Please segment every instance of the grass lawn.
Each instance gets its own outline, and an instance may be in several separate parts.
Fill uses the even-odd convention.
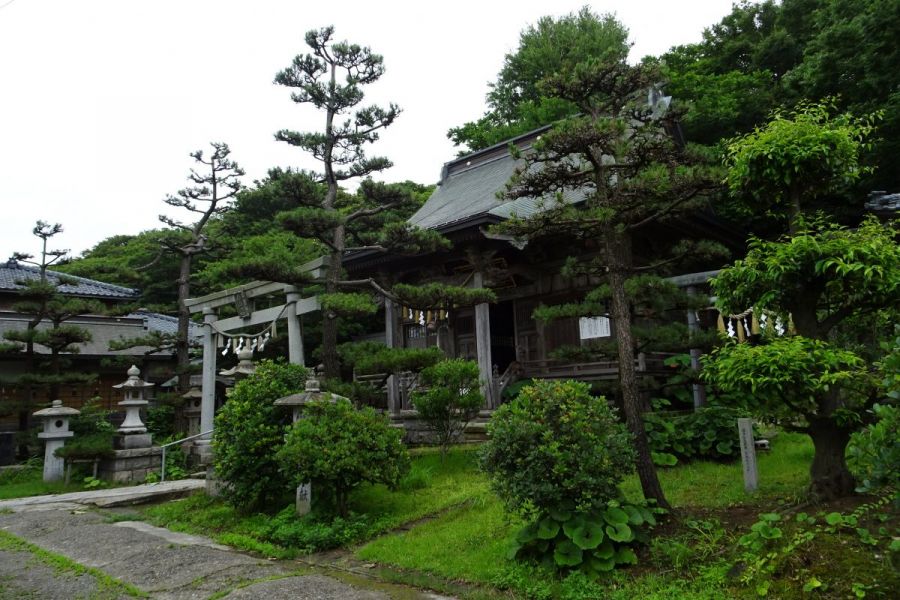
[[[73,475],[73,480],[68,486],[61,482],[53,482],[47,483],[42,480],[42,471],[41,467],[35,468],[27,467],[20,470],[5,470],[0,477],[0,500],[11,499],[32,496],[82,491],[86,489],[81,480]]]
[[[592,598],[663,600],[756,597],[755,589],[728,575],[741,556],[738,540],[761,513],[799,505],[804,499],[813,447],[806,436],[782,433],[772,443],[772,452],[759,455],[760,490],[750,496],[744,492],[740,463],[726,464],[700,462],[659,470],[663,488],[682,520],[658,527],[649,547],[640,550],[638,566],[612,573],[609,578],[595,584],[577,572],[562,580],[554,573],[506,559],[508,541],[522,523],[506,514],[477,467],[475,448],[455,448],[442,465],[438,454],[430,450],[414,451],[412,470],[397,491],[380,486],[363,486],[350,497],[355,515],[346,521],[326,521],[314,515],[301,519],[292,514],[291,505],[278,514],[242,515],[221,501],[202,495],[143,509],[143,519],[171,529],[208,535],[220,542],[273,557],[287,558],[323,547],[350,546],[358,559],[382,565],[381,576],[388,580],[437,589],[462,598],[520,598],[584,600]],[[867,597],[877,597],[897,580],[890,553],[881,552],[881,559],[873,559],[873,548],[861,544],[852,528],[798,551],[799,560],[787,563],[786,573],[773,585],[771,597],[801,598],[800,589],[811,576],[829,581],[853,565],[845,585],[832,584],[833,597],[846,597],[855,581],[869,586]],[[625,495],[638,500],[641,495],[637,477],[631,474],[622,485]],[[843,505],[823,508],[848,513],[865,500],[859,498]],[[784,523],[785,544],[796,529],[792,522]],[[888,522],[875,524],[895,526],[895,516]]]
[[[346,522],[323,522],[313,516],[300,520],[291,514],[293,506],[277,507],[272,512],[285,508],[277,517],[270,514],[242,514],[222,501],[199,494],[182,500],[144,508],[141,514],[150,522],[173,530],[208,535],[220,542],[273,557],[287,558],[302,552],[321,548],[345,545],[365,539],[452,507],[461,505],[489,495],[487,480],[477,475],[474,452],[468,449],[453,449],[442,464],[437,452],[427,449],[413,452],[412,468],[398,489],[392,491],[381,485],[366,485],[356,490],[351,497],[351,510],[357,515]]]
[[[724,464],[699,462],[658,471],[667,497],[683,518],[680,524],[669,524],[659,529],[649,548],[642,550],[638,567],[613,573],[609,579],[596,584],[577,574],[561,580],[550,572],[518,564],[506,558],[509,539],[522,524],[505,514],[498,500],[488,492],[405,531],[389,533],[356,549],[357,558],[401,569],[386,574],[393,579],[459,592],[450,582],[470,582],[479,586],[472,598],[505,594],[526,598],[693,599],[756,597],[756,589],[740,585],[737,579],[727,575],[737,561],[739,549],[737,541],[757,519],[756,514],[798,505],[804,499],[809,480],[808,470],[813,450],[808,436],[781,433],[772,443],[772,452],[759,455],[760,490],[749,496],[744,490],[740,463]],[[869,589],[869,598],[891,589],[888,579],[898,583],[890,558],[862,545],[852,532],[849,537],[843,533],[816,542],[787,572],[800,574],[796,581],[785,576],[773,586],[773,598],[800,598],[803,584],[816,575],[826,582],[853,560],[857,570],[853,577],[870,585],[883,580]],[[636,475],[626,478],[622,489],[630,499],[642,498]],[[852,583],[845,581],[842,588],[832,583],[833,597],[845,597]],[[479,481],[483,476],[473,470],[470,477]],[[786,539],[793,525],[784,525]],[[810,571],[807,561],[815,561]],[[829,597],[821,589],[819,597]]]

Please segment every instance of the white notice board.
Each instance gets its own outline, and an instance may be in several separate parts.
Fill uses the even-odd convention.
[[[608,317],[582,317],[579,321],[580,340],[607,337],[611,336],[610,323]]]

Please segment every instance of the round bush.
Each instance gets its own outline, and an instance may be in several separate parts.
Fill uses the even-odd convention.
[[[560,510],[589,511],[619,497],[618,487],[624,476],[632,471],[634,454],[631,437],[624,425],[617,421],[605,399],[590,396],[588,384],[574,381],[536,381],[531,385],[523,388],[516,399],[495,412],[488,426],[489,442],[482,448],[481,465],[490,477],[492,487],[510,510],[532,517]]]
[[[303,417],[291,427],[278,456],[283,471],[294,485],[311,482],[314,498],[323,494],[332,498],[334,507],[341,516],[346,517],[349,512],[349,493],[361,483],[381,483],[392,487],[397,485],[409,469],[409,457],[402,440],[403,432],[390,426],[387,418],[368,407],[356,410],[347,399],[334,402],[323,401],[310,403],[304,409]]]
[[[216,475],[225,483],[221,494],[232,505],[244,508],[259,508],[290,493],[290,483],[280,471],[276,454],[283,445],[285,431],[291,421],[290,410],[273,405],[276,399],[303,390],[308,372],[303,366],[262,360],[257,366],[256,372],[236,385],[225,404],[216,415],[213,441]]]

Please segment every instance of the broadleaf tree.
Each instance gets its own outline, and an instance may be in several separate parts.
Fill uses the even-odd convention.
[[[527,218],[514,218],[500,227],[506,233],[528,238],[558,235],[579,243],[599,241],[600,252],[590,259],[569,258],[565,274],[585,274],[603,278],[605,285],[581,306],[580,317],[596,314],[597,303],[607,306],[615,332],[621,394],[626,419],[636,446],[636,464],[644,495],[668,506],[656,474],[645,434],[635,366],[637,340],[633,337],[634,299],[629,296],[629,279],[653,274],[687,256],[721,251],[712,243],[680,240],[670,245],[661,256],[645,264],[636,264],[633,257],[635,237],[640,231],[688,213],[704,202],[704,194],[717,188],[717,170],[709,165],[705,153],[680,145],[673,137],[676,115],[665,110],[666,101],[647,102],[658,73],[648,65],[629,65],[622,56],[567,64],[560,72],[544,78],[539,86],[544,96],[563,99],[577,106],[580,114],[557,123],[526,151],[514,153],[524,160],[506,189],[505,198],[542,197],[545,209]],[[572,203],[563,198],[581,196],[584,201]]]
[[[866,394],[864,362],[857,351],[866,340],[859,339],[858,319],[886,315],[885,322],[894,322],[900,308],[900,249],[896,242],[896,225],[869,216],[855,229],[842,228],[822,216],[811,218],[803,213],[806,204],[858,177],[862,169],[860,159],[872,130],[871,119],[829,115],[828,106],[810,105],[790,115],[776,113],[769,124],[731,142],[728,155],[729,183],[734,194],[787,221],[788,234],[774,241],[752,239],[747,257],[722,270],[712,284],[722,311],[768,310],[793,324],[797,340],[765,342],[752,351],[728,344],[712,355],[707,378],[718,386],[752,395],[767,415],[794,414],[793,426],[809,434],[816,448],[811,468],[811,491],[826,500],[853,493],[854,481],[843,456],[850,437],[874,399]],[[755,394],[755,387],[765,386],[772,377],[746,378],[730,370],[744,368],[746,373],[758,372],[757,364],[772,372],[796,349],[809,357],[790,366],[801,372],[790,386],[771,385],[765,394]],[[758,194],[770,201],[760,206]]]

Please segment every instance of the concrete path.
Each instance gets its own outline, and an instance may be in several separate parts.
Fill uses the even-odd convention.
[[[101,507],[121,506],[160,501],[185,496],[205,488],[205,480],[193,479],[182,480],[133,486],[49,495],[27,497],[0,501],[0,511],[9,510],[18,511],[30,507],[49,509],[70,508],[74,505],[83,505]]]
[[[12,506],[10,501],[0,504],[0,523],[0,529],[43,550],[59,555],[135,587],[154,599],[181,600],[208,598],[328,600],[381,600],[390,598],[417,599],[436,599],[440,596],[399,586],[355,580],[350,583],[318,573],[297,563],[270,561],[236,552],[205,537],[178,533],[135,521],[119,521],[103,510],[87,510],[84,505],[115,499],[92,492],[83,492],[90,495],[67,494],[66,502],[58,502],[61,496],[25,499]],[[0,598],[31,598],[68,600],[72,598],[127,598],[127,593],[117,589],[114,594],[91,574],[66,573],[43,563],[25,549],[0,547]]]

